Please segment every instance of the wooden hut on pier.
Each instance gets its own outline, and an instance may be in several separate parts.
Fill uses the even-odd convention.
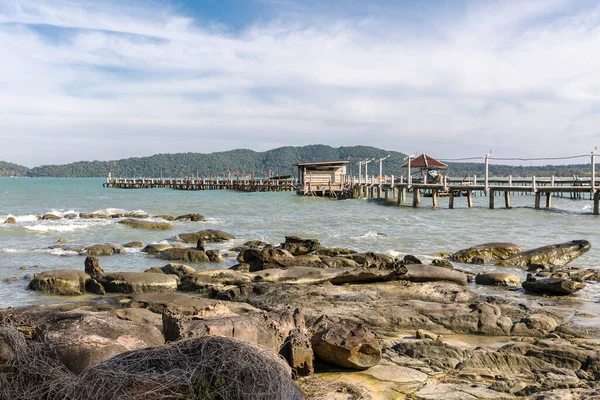
[[[298,172],[298,179],[297,194],[302,195],[334,198],[338,199],[352,197],[352,192],[350,186],[349,178],[347,174],[348,170],[349,160],[344,160],[340,161],[331,161],[304,163],[299,163],[295,164]]]
[[[403,168],[408,168],[409,170],[408,175],[416,174],[419,182],[426,183],[439,183],[441,177],[440,170],[447,170],[448,166],[444,163],[429,156],[423,153],[401,166]]]

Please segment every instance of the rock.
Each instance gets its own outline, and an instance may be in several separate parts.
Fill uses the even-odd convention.
[[[83,295],[86,291],[86,283],[91,279],[89,275],[80,271],[68,269],[59,269],[35,274],[33,279],[29,284],[29,289],[33,290],[42,291],[50,294],[68,296]]]
[[[149,254],[157,254],[163,251],[164,250],[172,248],[173,246],[169,244],[155,243],[151,244],[149,244],[144,247],[141,251]]]
[[[575,240],[568,242],[546,246],[518,253],[506,259],[499,262],[498,265],[503,266],[522,267],[526,268],[533,264],[556,266],[562,266],[567,264],[587,251],[591,248],[590,242],[586,240]]]
[[[104,273],[98,281],[104,286],[106,292],[115,293],[136,293],[159,292],[172,292],[177,290],[178,283],[178,279],[172,275],[138,272],[114,272],[110,273]]]
[[[357,252],[353,250],[345,248],[321,248],[316,251],[316,254],[320,256],[335,257],[345,255],[356,254]]]
[[[511,331],[511,336],[543,337],[545,337],[550,332],[554,331],[558,325],[555,319],[548,315],[542,314],[531,314],[522,318],[521,321],[514,324]]]
[[[3,222],[6,224],[16,224],[17,221],[16,220],[14,217],[9,217]]]
[[[437,400],[441,399],[448,400],[513,400],[517,398],[510,394],[503,393],[488,389],[485,384],[466,384],[444,383],[434,383],[436,384],[425,385],[412,395],[415,399],[424,400]]]
[[[299,329],[294,329],[286,339],[279,352],[284,359],[288,362],[295,376],[307,376],[313,374],[314,372],[313,362],[314,356],[310,340],[304,331]]]
[[[314,239],[304,239],[294,236],[285,236],[285,242],[281,244],[281,248],[290,252],[294,256],[305,255],[313,252],[320,248],[321,246],[318,240]]]
[[[79,216],[80,218],[85,219],[111,219],[112,217],[111,215],[99,213],[80,213]]]
[[[230,315],[234,314],[226,302],[204,298],[191,296],[179,293],[139,293],[122,297],[120,303],[128,308],[143,308],[159,314],[169,313],[180,316],[215,317]]]
[[[444,281],[453,282],[463,285],[467,285],[467,275],[462,272],[442,267],[427,265],[407,265],[406,267],[408,271],[406,279],[412,282]]]
[[[211,290],[219,292],[224,290],[228,286],[245,284],[251,282],[251,277],[243,273],[232,270],[226,270],[219,269],[215,270],[194,271],[192,274],[182,275],[179,290],[187,291],[204,292]]]
[[[60,220],[61,218],[61,217],[54,214],[44,214],[43,216],[42,214],[41,220]]]
[[[169,248],[160,252],[157,257],[164,260],[180,261],[187,262],[198,263],[202,263],[209,262],[210,260],[207,255],[204,251],[193,248],[176,248],[172,247],[174,248]]]
[[[140,241],[132,241],[134,242],[129,242],[123,245],[123,247],[128,248],[142,248],[144,247],[144,243]]]
[[[149,216],[147,214],[135,212],[132,212],[124,214],[124,217],[128,218],[141,219],[147,219]]]
[[[434,341],[440,341],[442,340],[442,336],[428,331],[426,330],[421,329],[417,330],[416,335],[415,335],[417,339],[430,339]]]
[[[63,364],[74,373],[79,374],[88,367],[127,351],[164,344],[164,338],[158,329],[154,326],[122,320],[105,313],[55,313],[47,317],[47,321],[37,338],[51,347]]]
[[[143,271],[146,273],[151,273],[166,274],[158,267],[152,267],[145,270]]]
[[[175,217],[168,215],[156,215],[152,217],[154,218],[161,219],[168,221],[174,221],[175,219]]]
[[[16,284],[20,282],[20,279],[17,277],[9,277],[2,280],[6,283],[11,284]]]
[[[252,277],[253,281],[258,282],[285,283],[290,284],[311,285],[325,283],[338,276],[341,271],[337,269],[326,269],[310,267],[294,266],[295,267],[281,268],[273,268],[257,271],[248,275]]]
[[[405,256],[402,261],[405,265],[414,265],[412,264],[418,265],[422,264],[422,261],[416,257],[412,255],[405,255]]]
[[[475,283],[482,285],[505,286],[519,286],[521,283],[520,278],[515,274],[510,273],[494,272],[485,272],[479,273],[475,276]]]
[[[211,263],[219,263],[223,261],[223,258],[219,250],[208,250],[205,252]]]
[[[394,263],[394,258],[388,255],[380,253],[367,252],[365,253],[361,253],[351,254],[346,257],[353,260],[361,265],[366,268],[374,268],[372,267],[381,268],[385,268],[386,265]]]
[[[218,230],[207,229],[193,233],[183,233],[178,235],[181,240],[188,243],[197,243],[200,238],[209,243],[220,242],[231,240],[235,237],[225,232]]]
[[[74,213],[68,213],[63,216],[63,218],[71,220],[77,218],[78,216],[78,214]]]
[[[311,342],[315,355],[321,359],[331,364],[345,368],[363,370],[376,365],[381,361],[381,343],[374,333],[369,330],[363,325],[348,319],[341,319],[322,316],[315,323],[311,329]]]
[[[84,269],[85,273],[89,275],[92,278],[97,280],[101,279],[104,273],[103,269],[99,265],[98,259],[92,256],[87,256],[84,262]]]
[[[131,228],[153,230],[169,230],[174,229],[172,225],[165,222],[148,221],[144,220],[134,219],[128,218],[130,219],[125,219],[118,222],[120,224],[131,227]]]
[[[57,243],[67,243],[68,241],[67,239],[63,238],[59,238],[57,241]]]
[[[161,271],[166,274],[176,275],[180,278],[186,275],[195,274],[196,270],[192,267],[181,264],[168,264],[160,268]]]
[[[116,244],[108,244],[100,244],[88,246],[86,253],[89,256],[108,256],[112,255],[116,253],[118,254],[125,253],[124,247]]]
[[[261,247],[261,248],[267,245],[268,245],[268,243],[263,241],[257,240],[253,240],[244,243],[243,246],[248,247]]]
[[[180,221],[187,221],[196,222],[205,221],[205,217],[203,215],[197,214],[187,214],[176,217],[175,220]]]
[[[449,370],[453,369],[461,362],[468,359],[472,356],[473,351],[468,349],[464,349],[444,343],[439,340],[427,340],[416,341],[403,341],[392,346],[392,349],[395,353],[428,363],[430,365],[434,365],[438,368],[444,370]]]
[[[526,291],[540,294],[555,295],[570,295],[586,287],[584,283],[558,278],[535,279],[529,273],[527,280],[522,283],[522,286]]]
[[[452,254],[448,252],[437,252],[432,255],[433,257],[437,257],[448,260],[452,258]]]
[[[432,259],[431,265],[435,266],[442,267],[450,269],[453,269],[454,267],[451,262],[445,259],[434,259],[433,261]]]
[[[349,283],[363,283],[389,281],[399,279],[406,279],[407,269],[404,265],[399,265],[394,269],[386,269],[382,270],[378,269],[367,269],[367,270],[359,268],[351,270],[344,270],[339,272],[336,276],[328,280],[333,284],[337,285]]]
[[[329,258],[326,258],[322,260],[326,267],[331,268],[351,268],[355,269],[360,268],[360,264],[353,260],[347,258],[341,257],[333,257]]]
[[[237,261],[241,263],[249,264],[249,271],[252,272],[268,269],[286,267],[301,264],[289,251],[283,249],[263,248],[262,250],[257,248],[250,248],[245,250],[238,255]]]
[[[115,316],[120,319],[134,322],[141,323],[157,327],[162,333],[162,315],[143,308],[125,308],[112,311],[111,314]]]
[[[523,251],[523,248],[517,245],[510,243],[486,243],[469,248],[460,250],[453,254],[452,259],[456,262],[469,263],[473,263],[473,259],[476,257],[484,263],[496,262],[497,261],[504,260],[518,253]]]

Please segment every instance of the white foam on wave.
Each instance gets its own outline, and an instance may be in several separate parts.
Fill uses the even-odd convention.
[[[15,249],[9,248],[2,248],[1,250],[0,248],[0,252],[7,253],[22,253],[26,251],[24,250]]]
[[[38,250],[41,252],[54,255],[63,256],[71,256],[78,255],[79,253],[75,251],[63,249],[61,248],[55,248],[51,249],[46,249]]]
[[[219,224],[222,222],[219,219],[215,218],[206,218],[204,222],[203,220],[203,223],[208,224]]]
[[[381,237],[385,237],[382,235],[377,234],[379,233],[372,231],[370,231],[362,235],[357,236],[353,236],[352,239],[359,240],[371,239]]]
[[[582,208],[582,210],[590,210],[592,209],[592,205],[591,205],[587,204],[589,205],[584,205]]]
[[[6,219],[10,217],[14,218],[17,222],[30,222],[37,221],[39,216],[31,214],[25,215],[18,215],[8,214],[6,215],[0,215],[0,222],[2,222],[6,220]]]
[[[40,232],[71,232],[80,229],[84,229],[88,227],[85,225],[78,225],[74,224],[64,225],[53,225],[37,224],[39,225],[25,226],[24,228],[31,231]]]

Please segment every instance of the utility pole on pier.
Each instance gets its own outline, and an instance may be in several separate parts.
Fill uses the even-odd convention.
[[[369,160],[365,160],[365,184],[369,183],[368,182],[368,163],[372,161],[374,161],[374,159],[367,159]]]
[[[489,192],[489,157],[491,154],[492,150],[490,150],[489,153],[484,156],[485,164],[485,192],[487,196]]]
[[[591,188],[591,192],[594,193],[595,191],[595,151],[597,150],[597,146],[596,146],[590,155],[591,159],[591,182],[590,184]]]
[[[379,184],[381,185],[383,183],[382,180],[382,161],[390,157],[390,155],[386,155],[388,156],[379,159]]]

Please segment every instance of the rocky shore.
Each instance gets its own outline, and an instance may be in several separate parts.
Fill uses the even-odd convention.
[[[290,236],[278,246],[254,240],[227,252],[206,249],[212,243],[229,241],[233,236],[213,229],[178,235],[179,243],[136,245],[150,256],[166,262],[165,266],[138,272],[105,272],[99,258],[126,251],[133,243],[89,245],[76,249],[86,257],[81,270],[53,270],[34,275],[28,288],[66,297],[63,304],[0,310],[0,399],[48,398],[89,399],[157,398],[272,399],[518,399],[600,399],[600,320],[573,293],[600,279],[597,270],[569,267],[569,263],[590,248],[590,242],[579,240],[528,250],[512,243],[490,243],[439,255],[428,264],[411,255],[400,259],[374,252],[358,253],[348,248],[325,248],[316,240]],[[456,269],[454,262],[524,269],[530,273],[525,281],[511,272],[472,272]],[[141,219],[131,215],[123,225],[145,229],[169,229],[162,225],[137,224]],[[235,257],[238,264],[226,269],[201,269],[204,262],[214,267],[227,257]],[[88,292],[100,297],[78,301],[76,297]]]

